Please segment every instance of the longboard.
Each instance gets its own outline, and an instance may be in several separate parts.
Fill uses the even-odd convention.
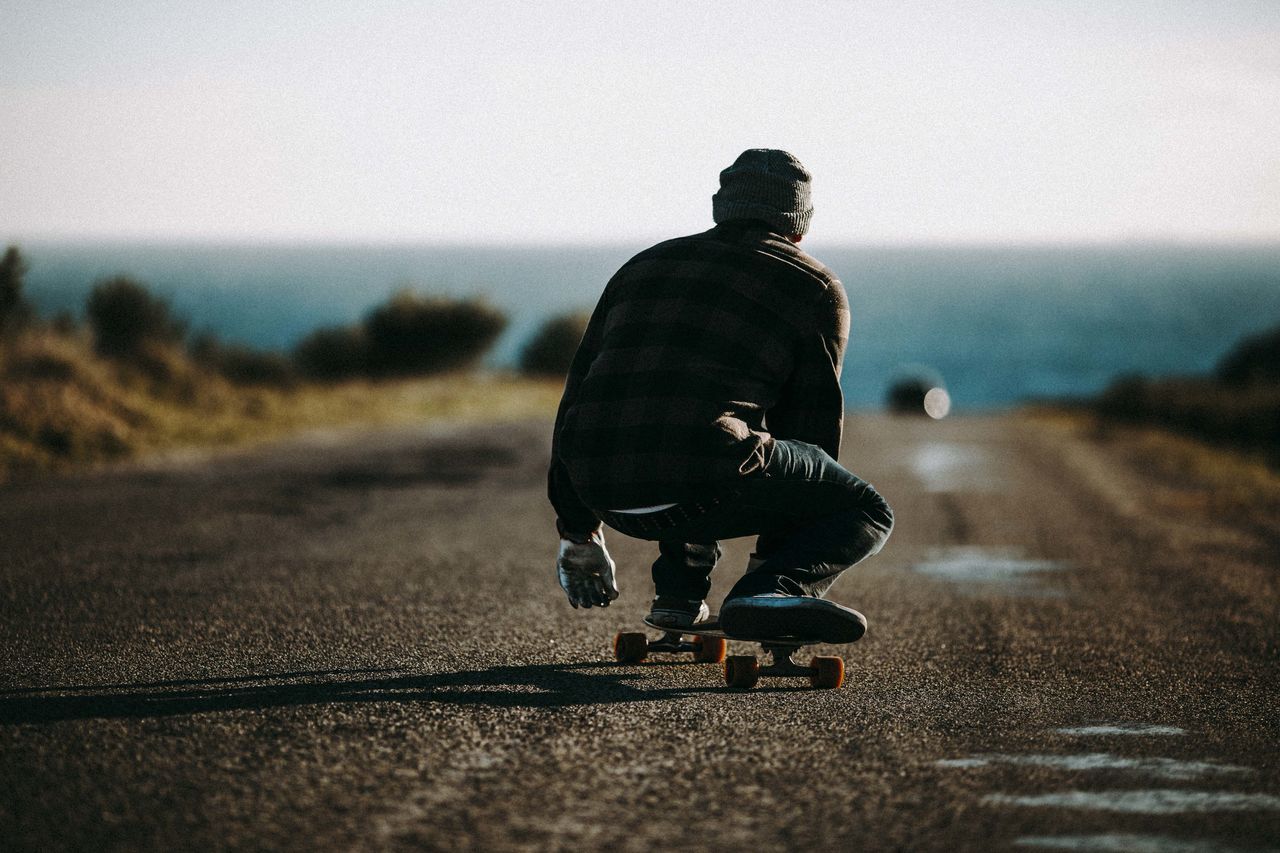
[[[792,636],[782,637],[729,637],[721,630],[716,616],[677,631],[644,620],[644,624],[664,633],[659,639],[653,640],[643,632],[619,632],[614,639],[615,659],[621,663],[636,663],[646,660],[650,652],[671,653],[692,653],[695,661],[715,663],[723,661],[726,684],[731,687],[750,688],[756,685],[761,677],[806,677],[812,687],[837,688],[842,685],[844,676],[844,660],[836,656],[813,656],[807,665],[797,662],[794,656],[803,647],[825,642],[815,637]],[[728,639],[758,643],[771,660],[763,665],[755,655],[726,656]]]

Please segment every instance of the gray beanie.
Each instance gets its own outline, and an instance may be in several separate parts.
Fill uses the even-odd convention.
[[[761,220],[783,235],[802,235],[807,232],[813,210],[810,200],[811,175],[795,157],[786,151],[771,149],[750,149],[745,151],[727,168],[720,173],[720,189],[713,197],[713,220],[717,223],[733,220]]]

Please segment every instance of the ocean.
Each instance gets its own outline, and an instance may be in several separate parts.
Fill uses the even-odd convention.
[[[806,247],[841,276],[849,293],[853,320],[843,380],[850,408],[878,407],[893,376],[925,366],[943,377],[957,410],[1002,407],[1033,398],[1089,395],[1100,390],[1119,374],[1205,374],[1239,338],[1280,324],[1280,246],[1103,245],[1036,247],[824,247],[816,242]],[[644,245],[565,247],[505,247],[410,245],[249,245],[37,242],[20,244],[31,265],[26,291],[42,313],[80,312],[94,282],[115,274],[130,274],[167,298],[195,331],[211,330],[225,339],[265,348],[288,348],[318,326],[353,322],[393,292],[406,286],[425,294],[484,297],[507,312],[511,323],[489,358],[491,366],[513,366],[524,343],[544,319],[567,310],[590,310],[611,273]]]

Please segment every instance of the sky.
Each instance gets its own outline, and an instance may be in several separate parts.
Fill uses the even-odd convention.
[[[705,229],[719,172],[747,147],[781,147],[797,155],[814,174],[812,239],[841,244],[1280,240],[1280,2],[1083,2],[658,2],[216,2],[0,1],[0,239],[197,239],[259,241],[570,243],[656,239]]]

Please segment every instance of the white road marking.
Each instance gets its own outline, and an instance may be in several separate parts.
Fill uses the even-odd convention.
[[[1068,771],[1119,770],[1169,780],[1189,780],[1211,775],[1241,775],[1253,773],[1251,768],[1204,761],[1186,761],[1160,757],[1133,758],[1104,753],[1092,753],[1076,755],[1052,755],[1042,754],[1020,755],[992,753],[956,759],[946,759],[935,762],[939,767],[968,768],[1002,765],[1043,767]]]
[[[1024,558],[1016,548],[992,549],[970,546],[932,550],[928,559],[913,566],[914,570],[934,578],[956,582],[979,583],[994,583],[1010,585],[1025,584],[1032,580],[1029,576],[1039,573],[1065,569],[1065,564],[1054,561]]]
[[[1105,811],[1136,814],[1168,814],[1255,811],[1280,811],[1280,797],[1263,794],[1162,789],[1158,790],[1117,790],[1093,792],[1071,791],[1037,795],[992,794],[983,798],[982,803],[990,805],[1007,805]]]
[[[1100,736],[1123,735],[1158,736],[1180,736],[1187,733],[1184,729],[1172,726],[1131,723],[1121,723],[1117,724],[1108,724],[1057,728],[1052,731],[1056,733],[1077,736]]]
[[[1242,853],[1239,848],[1224,846],[1209,840],[1186,840],[1167,837],[1130,834],[1100,834],[1094,835],[1059,836],[1030,836],[1018,838],[1014,842],[1015,846],[1060,850],[1091,851],[1098,853]]]
[[[995,475],[989,453],[980,447],[946,442],[930,442],[919,445],[911,456],[910,463],[912,471],[928,492],[960,492],[995,491],[1001,487],[1000,479]]]

